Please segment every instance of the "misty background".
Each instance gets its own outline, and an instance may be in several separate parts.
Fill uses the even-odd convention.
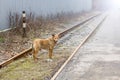
[[[61,12],[75,12],[90,11],[92,7],[92,0],[0,0],[0,30],[4,29],[8,27],[8,16],[10,12],[13,13],[17,13],[22,14],[22,11],[25,10],[27,14],[27,12],[33,12],[36,16],[39,15],[37,16],[41,15],[45,16],[49,14],[55,14]]]
[[[44,16],[52,14],[54,15],[55,14],[63,12],[74,12],[72,13],[81,12],[88,12],[92,10],[100,10],[104,11],[112,9],[116,9],[116,8],[120,9],[120,0],[0,0],[0,30],[8,28],[9,24],[8,18],[9,16],[10,11],[12,14],[16,13],[20,15],[22,15],[22,12],[23,10],[27,12],[25,13],[29,13],[31,12],[36,16],[40,16],[40,15]]]

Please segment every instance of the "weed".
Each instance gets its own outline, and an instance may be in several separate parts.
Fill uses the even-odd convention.
[[[5,40],[3,37],[0,37],[0,43],[3,43]]]

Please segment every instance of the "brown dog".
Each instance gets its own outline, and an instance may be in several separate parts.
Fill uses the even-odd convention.
[[[44,39],[35,39],[33,42],[33,56],[34,60],[35,60],[39,59],[37,57],[37,53],[38,55],[39,50],[44,49],[45,49],[49,51],[49,58],[52,59],[53,49],[59,38],[59,35],[54,35],[54,33],[51,37]]]

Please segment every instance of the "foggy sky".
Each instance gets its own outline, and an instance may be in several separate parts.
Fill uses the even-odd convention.
[[[0,27],[7,26],[8,22],[7,21],[8,15],[10,11],[13,13],[17,13],[21,14],[24,9],[27,12],[32,12],[36,14],[34,15],[38,15],[42,14],[45,15],[50,14],[54,14],[62,11],[65,12],[73,11],[74,12],[89,11],[91,9],[92,5],[92,0],[0,0],[0,19],[1,17],[0,22]]]

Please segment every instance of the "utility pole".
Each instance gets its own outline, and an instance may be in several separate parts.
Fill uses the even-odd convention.
[[[28,36],[26,34],[26,14],[24,10],[22,13],[22,19],[23,23],[22,21],[23,33],[23,37],[24,37]]]

